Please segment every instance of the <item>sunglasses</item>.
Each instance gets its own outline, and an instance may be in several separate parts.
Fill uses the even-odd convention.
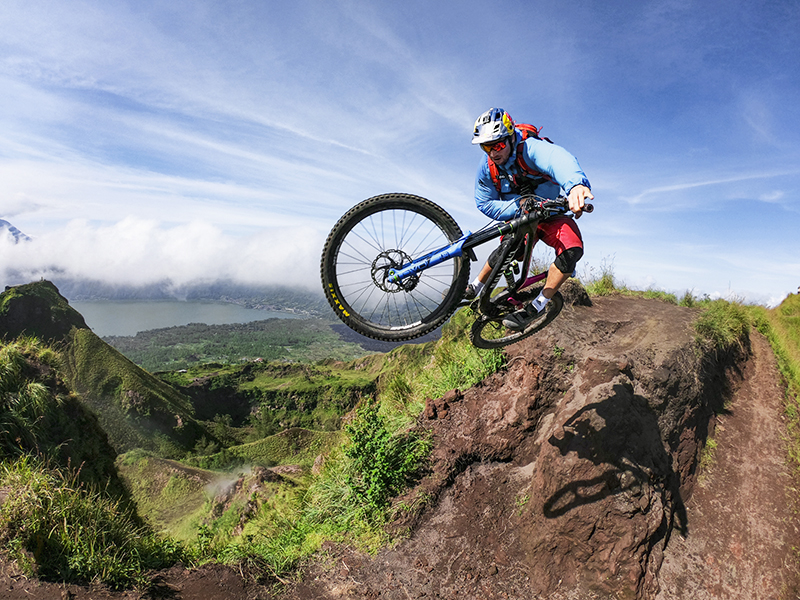
[[[482,149],[488,154],[493,150],[498,151],[502,151],[508,146],[510,142],[510,138],[503,138],[505,139],[496,142],[492,144],[481,144]]]

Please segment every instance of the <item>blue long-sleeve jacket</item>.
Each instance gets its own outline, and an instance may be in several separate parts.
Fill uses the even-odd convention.
[[[546,182],[539,185],[535,191],[536,195],[552,199],[558,197],[562,191],[567,194],[576,185],[590,186],[588,179],[582,170],[576,158],[563,148],[549,142],[530,137],[523,142],[524,159],[527,165],[548,176],[556,183]],[[477,174],[475,185],[475,198],[478,209],[491,218],[501,221],[513,219],[519,208],[519,194],[511,190],[509,178],[501,178],[501,192],[496,188],[489,171],[488,155],[485,155]],[[499,172],[511,176],[519,174],[521,170],[517,164],[517,147],[522,134],[517,130],[517,138],[511,155],[504,165],[497,165]]]

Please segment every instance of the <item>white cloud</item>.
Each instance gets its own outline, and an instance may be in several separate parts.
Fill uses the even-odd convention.
[[[313,288],[319,286],[318,266],[323,237],[320,231],[307,227],[267,229],[243,238],[225,234],[221,229],[207,222],[193,222],[172,227],[160,227],[157,222],[132,217],[108,226],[96,226],[84,220],[71,222],[65,229],[49,232],[27,243],[12,244],[9,240],[0,240],[0,274],[7,284],[52,277],[97,280],[116,285],[142,285],[170,281],[176,286],[227,279],[249,285],[287,284]]]
[[[797,175],[800,171],[793,169],[788,170],[767,172],[752,172],[726,177],[719,177],[659,186],[645,189],[636,195],[632,196],[621,196],[622,199],[631,204],[638,204],[647,200],[651,200],[656,196],[674,192],[678,192],[712,186],[721,186],[755,180],[764,180]],[[720,193],[716,192],[718,198]]]

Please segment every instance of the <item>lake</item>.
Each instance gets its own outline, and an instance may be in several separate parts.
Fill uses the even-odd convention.
[[[100,337],[111,336],[132,336],[141,331],[185,325],[192,323],[202,323],[210,325],[243,323],[274,318],[305,318],[291,313],[246,308],[235,304],[205,301],[152,300],[130,301],[104,301],[70,301],[70,305],[83,316],[88,326]]]

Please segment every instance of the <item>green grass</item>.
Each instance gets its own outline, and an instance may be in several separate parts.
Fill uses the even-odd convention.
[[[87,329],[73,329],[63,352],[65,377],[70,385],[96,412],[114,447],[120,452],[142,447],[168,457],[181,457],[191,450],[201,437],[213,438],[194,418],[192,406],[187,398],[173,387],[140,368]]]
[[[653,288],[649,288],[645,290],[637,290],[629,288],[623,283],[618,281],[613,271],[613,263],[604,260],[599,268],[587,267],[580,280],[589,295],[599,297],[613,295],[620,295],[655,299],[672,304],[688,307],[700,306],[710,301],[709,297],[698,298],[688,289],[679,299],[675,294]]]
[[[779,307],[770,310],[759,306],[749,307],[756,327],[769,341],[777,360],[778,366],[787,387],[785,402],[785,410],[788,420],[790,457],[796,473],[800,474],[800,295],[789,295]]]
[[[40,444],[40,434],[46,419],[51,418],[64,402],[63,396],[42,380],[42,369],[38,365],[50,370],[58,368],[59,358],[55,352],[34,338],[22,338],[13,342],[0,344],[0,422],[3,426],[0,430],[0,452],[8,456],[34,450]]]
[[[300,428],[292,428],[256,441],[227,448],[218,453],[200,457],[196,456],[185,459],[184,463],[202,468],[227,469],[245,464],[250,465],[271,466],[292,464],[310,468],[318,455],[328,451],[341,441],[342,435],[340,431],[327,432],[308,430]]]
[[[402,493],[422,472],[432,446],[431,440],[413,425],[428,398],[437,397],[452,389],[467,389],[504,365],[503,352],[477,350],[469,342],[464,330],[471,323],[468,311],[460,311],[447,325],[439,342],[399,347],[381,358],[366,359],[359,369],[380,372],[376,395],[364,398],[342,434],[344,439],[319,450],[325,462],[318,477],[303,476],[267,497],[256,495],[247,502],[251,512],[242,528],[242,504],[232,503],[223,514],[202,526],[198,534],[206,555],[227,562],[247,562],[281,576],[317,550],[325,540],[343,541],[372,552],[390,541],[382,526],[393,516],[393,498]],[[270,455],[263,450],[277,440],[273,439],[226,450],[241,456],[252,451],[251,459]],[[296,454],[302,465],[309,465],[316,451]],[[288,452],[284,446],[278,454]]]
[[[751,326],[751,319],[746,307],[738,303],[721,300],[713,300],[703,305],[703,310],[694,324],[698,339],[706,341],[719,350],[736,347],[742,350],[748,337]]]
[[[116,463],[118,470],[133,498],[139,515],[158,531],[167,531],[179,540],[186,543],[194,541],[197,534],[197,524],[206,514],[206,505],[208,500],[207,487],[220,475],[210,471],[186,466],[171,460],[163,459],[141,450],[136,450],[119,456]]]
[[[24,457],[0,464],[0,487],[8,493],[0,509],[0,541],[8,554],[30,576],[34,575],[45,580],[84,583],[99,581],[117,589],[135,586],[146,588],[149,584],[148,570],[167,567],[184,558],[183,550],[175,541],[155,535],[117,502],[98,492],[85,489],[59,470],[46,468],[34,459]]]
[[[424,408],[426,399],[440,397],[450,390],[466,390],[502,368],[505,363],[505,354],[500,350],[482,350],[475,347],[469,342],[466,332],[473,322],[473,313],[468,309],[462,309],[453,316],[443,328],[441,340],[432,347],[432,355],[425,354],[410,358],[400,367],[386,373],[382,380],[380,389],[381,411],[396,430],[410,424]]]

